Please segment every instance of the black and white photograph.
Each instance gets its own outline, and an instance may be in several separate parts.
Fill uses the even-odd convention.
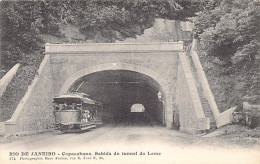
[[[7,164],[97,164],[208,164],[260,164],[260,0],[23,0],[0,0],[0,164]]]

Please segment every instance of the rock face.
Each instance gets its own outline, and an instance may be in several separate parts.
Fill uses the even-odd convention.
[[[185,28],[180,25],[184,23],[186,24],[188,22],[183,22],[171,20],[168,20],[156,18],[157,19],[149,19],[144,23],[136,23],[130,24],[126,27],[119,27],[116,29],[101,29],[85,31],[80,29],[78,26],[70,24],[61,24],[59,28],[59,33],[55,35],[53,34],[41,34],[42,43],[38,43],[41,45],[45,43],[103,43],[126,42],[171,42],[184,41],[184,45],[191,40],[191,32]]]

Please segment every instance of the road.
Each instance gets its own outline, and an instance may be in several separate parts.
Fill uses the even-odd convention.
[[[37,135],[23,137],[12,141],[2,143],[1,148],[2,152],[1,159],[10,162],[10,152],[18,152],[19,156],[13,156],[21,163],[37,163],[53,163],[59,161],[63,163],[69,162],[71,163],[74,158],[85,158],[85,160],[74,159],[73,163],[87,162],[92,163],[102,162],[100,163],[137,163],[133,161],[137,161],[140,163],[184,163],[222,163],[254,163],[259,162],[259,151],[254,148],[247,148],[223,139],[211,138],[207,138],[196,135],[190,135],[173,130],[169,130],[164,127],[155,125],[138,125],[140,126],[124,124],[111,124],[82,133],[61,133],[56,131]],[[28,161],[30,158],[40,157],[34,154],[30,154],[34,152],[54,152],[57,159],[44,160],[32,160]],[[20,161],[22,152],[29,152],[28,158],[23,160]],[[70,155],[70,153],[87,153],[87,156],[83,155]]]

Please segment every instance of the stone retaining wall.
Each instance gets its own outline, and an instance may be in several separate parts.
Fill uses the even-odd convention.
[[[216,121],[217,128],[232,123],[232,113],[234,112],[235,108],[231,108],[224,112],[220,113],[218,108],[213,94],[210,88],[209,84],[202,66],[200,62],[199,57],[197,53],[197,39],[193,39],[191,50],[191,56],[192,62],[193,62],[197,72],[198,72],[198,78],[202,85],[203,92],[210,106],[210,108],[213,114]]]
[[[209,120],[205,117],[197,89],[191,70],[191,69],[186,58],[188,57],[183,53],[180,53],[179,58],[178,74],[177,79],[177,91],[176,96],[177,108],[176,115],[178,112],[179,118],[180,130],[185,131],[191,133],[199,133],[209,129]]]
[[[18,69],[20,66],[20,65],[18,62],[16,65],[12,67],[0,81],[0,97],[1,97],[3,93],[6,89],[7,86],[11,81],[13,77],[16,73]]]
[[[203,93],[209,104],[212,112],[214,116],[215,119],[217,119],[217,118],[220,113],[211,90],[206,76],[202,66],[201,64],[196,50],[197,50],[197,40],[195,39],[193,39],[191,50],[191,58],[197,72],[199,81],[200,81],[202,88]]]
[[[4,135],[5,133],[5,122],[0,122],[0,136]]]
[[[50,56],[46,55],[40,66],[39,71],[38,69],[38,74],[35,78],[32,83],[28,88],[27,92],[23,98],[20,102],[13,115],[11,119],[5,122],[6,134],[14,135],[24,133],[29,133],[39,131],[44,131],[53,127],[54,123],[54,119],[52,103],[53,94],[52,79],[52,75],[50,61]]]
[[[0,81],[0,97],[2,96],[6,89],[8,85],[11,81],[19,68],[21,64],[18,63],[12,67],[2,78]],[[5,122],[0,122],[0,135],[4,135],[5,133]],[[0,112],[1,114],[1,110]]]

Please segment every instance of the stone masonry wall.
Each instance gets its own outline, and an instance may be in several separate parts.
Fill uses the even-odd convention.
[[[177,104],[176,115],[178,112],[179,116],[179,120],[180,130],[188,131],[192,133],[195,133],[197,129],[197,123],[196,125],[197,120],[195,111],[193,109],[193,105],[191,100],[192,98],[189,92],[189,90],[187,86],[188,85],[184,74],[184,69],[182,65],[179,65],[178,71],[177,90],[176,100]]]
[[[6,88],[11,81],[14,76],[15,75],[17,71],[20,66],[20,64],[18,63],[10,69],[5,75],[6,76],[3,76],[0,80],[0,98],[4,92],[6,89]]]
[[[76,72],[86,68],[91,68],[89,67],[110,63],[122,63],[131,64],[143,67],[154,71],[158,73],[163,77],[167,77],[165,79],[168,83],[168,85],[174,87],[176,82],[177,77],[178,57],[178,53],[170,52],[172,53],[157,53],[159,52],[153,54],[149,53],[150,54],[144,53],[122,53],[104,54],[100,53],[96,54],[86,54],[82,55],[66,54],[51,54],[51,62],[53,69],[53,81],[54,91],[55,95],[58,95],[62,86],[67,79],[76,73]]]
[[[200,133],[200,132],[208,129],[209,127],[209,120],[205,117],[201,103],[195,83],[191,70],[187,62],[186,58],[187,58],[186,54],[180,52],[178,70],[177,80],[176,103],[177,105],[175,113],[179,115],[179,123],[176,123],[180,125],[180,130],[189,132],[190,133]]]
[[[38,73],[31,85],[30,85],[26,94],[18,106],[16,110],[11,119],[6,122],[6,133],[23,133],[28,132],[43,131],[52,128],[54,124],[54,119],[52,103],[53,94],[52,79],[52,72],[50,63],[50,59],[49,55],[46,55],[39,68]]]

